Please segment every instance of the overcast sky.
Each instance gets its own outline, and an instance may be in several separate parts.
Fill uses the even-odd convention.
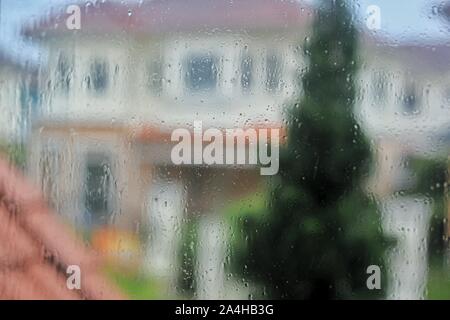
[[[439,3],[432,0],[352,0],[359,15],[362,19],[366,16],[366,10],[369,5],[379,5],[381,14],[381,32],[399,41],[414,41],[418,43],[422,43],[439,41],[442,42],[448,41],[450,32],[449,30],[450,24],[446,25],[438,18],[433,9],[433,3]],[[1,6],[0,27],[0,45],[3,49],[7,48],[15,55],[38,58],[39,51],[31,47],[22,41],[18,35],[21,25],[46,13],[51,8],[59,7],[65,3],[72,3],[78,1],[58,0],[2,0]],[[313,3],[316,0],[306,0]]]

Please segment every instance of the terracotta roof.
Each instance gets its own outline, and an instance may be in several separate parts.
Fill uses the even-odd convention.
[[[214,30],[221,29],[228,31],[236,29],[246,31],[253,29],[269,31],[276,29],[292,29],[307,24],[312,19],[312,10],[306,5],[297,0],[153,0],[140,3],[105,2],[91,3],[80,3],[82,27],[78,32],[109,34],[123,31],[148,34],[180,31],[185,32],[204,30],[210,32]],[[73,34],[73,31],[66,29],[66,22],[68,15],[65,11],[66,7],[61,7],[60,13],[52,13],[47,17],[24,27],[23,32],[24,36],[43,37],[50,34],[59,33]]]
[[[136,141],[140,143],[149,143],[170,144],[174,144],[171,140],[172,131],[177,128],[167,127],[163,128],[150,125],[146,125],[130,130],[130,139]],[[256,123],[242,128],[242,130],[253,129],[258,133],[262,129],[268,129],[268,138],[270,139],[271,134],[270,129],[279,129],[280,144],[285,144],[287,139],[287,132],[286,128],[282,124],[276,123],[272,123],[260,124]],[[193,127],[185,127],[192,135],[194,134]],[[225,140],[226,134],[226,128],[220,128]],[[206,125],[203,129],[203,132],[209,128]]]
[[[102,259],[92,251],[83,245],[76,237],[72,229],[60,221],[58,215],[49,209],[39,191],[27,183],[20,173],[13,168],[5,161],[0,159],[0,299],[123,299],[122,294],[101,274]],[[69,290],[66,285],[67,276],[65,271],[69,265],[78,265],[81,270],[81,290]]]

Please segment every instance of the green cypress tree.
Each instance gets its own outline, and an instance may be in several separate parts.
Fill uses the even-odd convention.
[[[382,274],[382,290],[368,290],[366,285],[368,265],[379,265],[385,271],[383,256],[388,243],[381,230],[380,216],[374,201],[364,193],[364,181],[368,176],[370,157],[370,146],[354,118],[353,109],[355,102],[354,76],[357,70],[357,35],[350,11],[343,0],[327,0],[322,2],[314,23],[312,37],[306,40],[304,54],[309,62],[309,68],[302,78],[303,94],[291,106],[288,117],[288,136],[287,145],[280,153],[280,172],[274,179],[267,213],[256,220],[249,215],[243,228],[246,240],[246,249],[240,259],[239,267],[246,277],[253,279],[264,286],[264,292],[271,298],[315,299],[336,299],[381,297],[385,284]]]

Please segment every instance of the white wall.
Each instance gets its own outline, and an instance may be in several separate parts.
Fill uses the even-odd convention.
[[[450,78],[444,74],[437,74],[431,71],[419,70],[413,66],[408,67],[407,62],[402,63],[393,59],[389,60],[372,57],[365,64],[361,70],[359,76],[360,99],[356,103],[356,113],[366,130],[374,137],[381,135],[395,136],[408,142],[420,141],[422,137],[437,133],[444,128],[450,126],[450,111],[449,98]],[[418,102],[417,111],[413,113],[406,112],[402,102],[405,86],[408,81],[416,83]],[[375,89],[373,80],[375,72],[383,72],[386,76],[386,82],[385,95],[382,101],[377,101],[374,93]],[[370,57],[372,55],[364,55]]]
[[[0,66],[0,142],[15,142],[20,136],[21,107],[20,100],[20,75],[17,69],[7,66]]]
[[[243,125],[249,121],[265,122],[280,121],[282,105],[290,97],[298,91],[296,77],[296,73],[303,64],[298,58],[298,54],[294,53],[295,41],[288,38],[269,41],[267,36],[252,37],[248,36],[220,34],[212,36],[194,37],[184,34],[168,36],[160,39],[147,39],[124,38],[120,39],[102,38],[56,39],[50,42],[49,69],[50,90],[46,90],[46,98],[43,108],[45,117],[55,118],[106,121],[130,121],[148,123],[185,125],[185,119],[196,119],[219,126]],[[218,87],[216,91],[204,94],[192,93],[185,87],[183,63],[191,53],[208,52],[218,57]],[[110,79],[108,90],[103,94],[97,94],[87,89],[85,79],[89,74],[90,63],[95,57],[108,58]],[[266,73],[266,57],[271,49],[281,58],[281,83],[280,90],[271,94],[265,89]],[[73,71],[71,88],[67,94],[54,87],[58,58],[61,53],[73,58]],[[159,57],[163,57],[163,77],[162,92],[159,96],[152,93],[147,84],[148,76],[148,62]],[[253,58],[253,86],[248,93],[243,92],[241,85],[240,72],[241,59],[244,52],[248,52]],[[268,42],[273,48],[266,48]]]

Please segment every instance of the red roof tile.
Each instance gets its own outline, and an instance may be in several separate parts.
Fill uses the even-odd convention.
[[[58,216],[47,207],[40,192],[27,183],[20,173],[13,168],[6,162],[0,159],[0,299],[121,299],[125,297],[101,274],[102,259],[79,241],[71,229],[60,221]],[[78,265],[81,270],[81,290],[69,290],[66,285],[67,276],[65,271],[69,265]]]

